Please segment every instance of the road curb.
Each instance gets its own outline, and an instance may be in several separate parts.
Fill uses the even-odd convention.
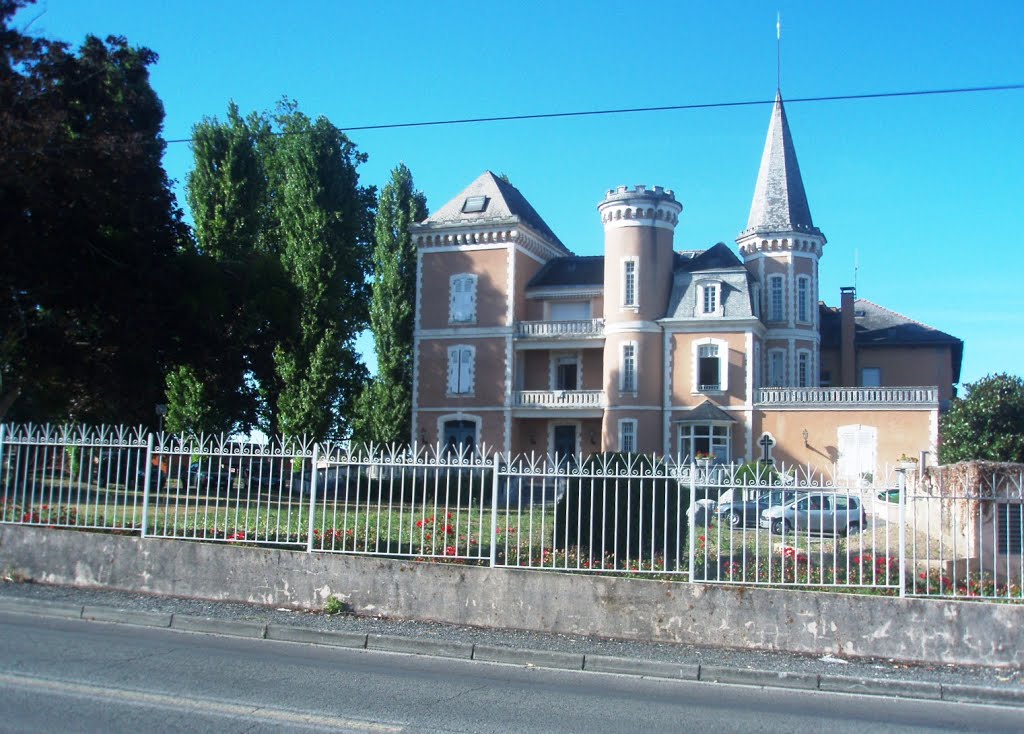
[[[185,615],[173,614],[171,628],[192,632],[207,633],[245,637],[265,638],[267,625],[263,623],[237,620],[225,620]]]
[[[172,615],[168,613],[151,612],[132,610],[125,610],[99,606],[85,606],[81,612],[81,618],[87,620],[167,628],[171,626],[172,620]]]
[[[819,674],[801,673],[785,671],[773,671],[715,666],[701,665],[699,671],[699,680],[705,682],[810,690],[815,690],[819,688]]]
[[[583,670],[584,656],[580,654],[551,651],[509,648],[485,645],[475,645],[471,659],[479,661],[511,664],[570,670]]]
[[[337,631],[323,631],[242,620],[226,620],[204,617],[15,599],[0,599],[0,611],[25,615],[150,626],[174,630],[345,648],[362,649],[537,667],[722,684],[805,690],[1001,706],[1024,706],[1024,688],[1001,688],[982,686],[781,671],[772,671],[681,663],[668,663],[630,658],[514,648],[448,641]]]
[[[687,680],[695,681],[699,679],[700,666],[696,664],[656,662],[638,659],[596,655],[584,655],[584,671],[661,678]]]
[[[386,635],[370,634],[367,638],[366,648],[370,650],[384,651],[420,655],[427,655],[440,657],[464,659],[468,660],[473,659],[474,645],[469,643],[405,637]]]
[[[820,675],[819,680],[819,689],[823,691],[872,695],[879,695],[932,700],[942,700],[942,684],[922,681],[915,681],[861,678],[848,676],[830,675]]]
[[[338,631],[320,631],[307,628],[268,624],[266,630],[266,639],[289,642],[303,643],[327,646],[360,649],[366,649],[368,634]]]

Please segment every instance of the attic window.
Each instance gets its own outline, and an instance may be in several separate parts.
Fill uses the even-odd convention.
[[[466,198],[462,211],[464,213],[474,213],[483,212],[486,208],[488,201],[488,197],[484,196],[473,196]]]

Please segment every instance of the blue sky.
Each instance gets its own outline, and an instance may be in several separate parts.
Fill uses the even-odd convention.
[[[166,108],[165,138],[186,138],[202,116],[222,116],[231,98],[245,111],[270,109],[285,94],[309,115],[325,115],[339,127],[516,114],[772,99],[776,88],[776,10],[782,14],[782,90],[784,98],[1024,83],[1024,2],[732,2],[728,3],[518,2],[333,2],[45,0],[18,15],[37,33],[79,44],[86,34],[119,34],[160,54],[151,79]],[[814,220],[829,239],[821,265],[821,298],[836,306],[840,286],[853,285],[856,260],[858,295],[966,340],[963,382],[1001,371],[1024,375],[1024,231],[1024,91],[786,105]],[[695,249],[733,240],[745,225],[771,108],[762,106],[356,132],[350,136],[371,159],[361,169],[363,182],[382,186],[398,161],[408,164],[434,211],[486,169],[507,174],[568,246],[579,254],[600,254],[603,242],[596,205],[608,188],[641,183],[671,187],[685,206],[676,235],[676,249]],[[164,162],[184,208],[181,186],[192,164],[188,144],[171,144]]]

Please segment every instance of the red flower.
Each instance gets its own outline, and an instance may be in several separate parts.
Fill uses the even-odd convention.
[[[444,553],[445,556],[453,556],[457,555],[457,548],[454,546],[449,546],[445,548]]]

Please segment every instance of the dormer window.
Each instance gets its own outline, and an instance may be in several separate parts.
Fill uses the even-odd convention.
[[[723,312],[722,301],[722,287],[720,282],[716,281],[705,281],[698,284],[698,311],[703,317],[722,316]]]
[[[466,198],[462,210],[463,213],[477,213],[485,211],[489,200],[487,196],[472,196]]]

